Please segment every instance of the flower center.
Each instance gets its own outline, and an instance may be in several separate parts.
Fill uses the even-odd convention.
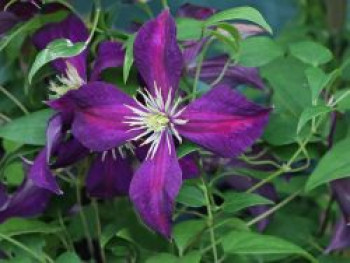
[[[169,118],[164,114],[160,113],[156,113],[148,116],[145,118],[146,125],[147,125],[149,129],[153,130],[155,132],[160,132],[166,128],[168,126],[169,122]]]
[[[155,95],[153,95],[146,90],[144,92],[140,90],[139,93],[143,98],[144,104],[140,102],[134,97],[137,106],[125,105],[127,107],[132,111],[133,115],[125,117],[126,121],[123,122],[130,126],[129,132],[130,131],[138,130],[142,132],[131,140],[138,140],[142,138],[145,139],[141,145],[151,144],[146,158],[150,157],[153,158],[158,148],[160,142],[164,133],[166,133],[167,142],[169,143],[169,136],[174,135],[180,143],[183,142],[176,128],[176,125],[184,125],[188,121],[181,118],[181,114],[186,108],[178,109],[181,99],[178,99],[174,104],[170,90],[166,100],[163,99],[160,88],[159,90],[155,84]],[[169,152],[171,149],[169,146]]]
[[[52,81],[50,84],[50,91],[54,92],[53,97],[57,98],[62,96],[68,92],[68,91],[73,90],[79,89],[81,86],[85,84],[85,82],[80,76],[77,70],[73,65],[68,62],[67,63],[66,74],[63,76],[58,76],[56,82]]]

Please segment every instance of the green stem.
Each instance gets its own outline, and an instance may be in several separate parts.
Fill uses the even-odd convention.
[[[85,48],[89,45],[92,40],[94,35],[97,28],[98,23],[101,11],[100,1],[99,0],[95,0],[95,4],[96,8],[94,18],[92,29],[88,38],[85,43]]]
[[[18,247],[25,251],[35,259],[39,261],[44,263],[46,262],[45,259],[44,259],[38,255],[38,253],[32,250],[23,244],[16,240],[12,238],[1,233],[0,234],[0,238],[1,238]],[[55,262],[50,258],[50,257],[46,255],[45,258],[51,263]]]
[[[95,216],[97,236],[99,244],[101,255],[101,262],[104,263],[106,262],[106,258],[104,249],[101,243],[101,238],[102,234],[100,218],[99,213],[98,203],[97,203],[96,199],[92,199],[92,205],[94,210]]]
[[[169,8],[169,6],[167,0],[161,0],[163,8],[165,9]]]
[[[29,112],[23,104],[14,96],[4,88],[5,87],[0,86],[0,91],[5,94],[8,98],[20,108],[24,114],[28,115],[29,113]]]
[[[6,121],[7,122],[11,122],[12,121],[9,117],[4,114],[0,112],[0,118]]]
[[[223,79],[228,68],[230,66],[231,60],[232,59],[228,58],[222,70],[219,75],[210,85],[210,87],[212,87],[218,84]]]
[[[201,177],[202,182],[203,186],[202,190],[203,190],[205,196],[207,211],[208,216],[207,219],[207,224],[209,229],[211,244],[214,259],[214,263],[216,263],[218,262],[218,258],[217,245],[215,237],[215,232],[213,227],[214,225],[214,219],[211,206],[211,200],[209,192],[208,187],[203,177]]]
[[[193,101],[196,97],[197,93],[197,88],[200,76],[202,65],[204,61],[206,54],[210,46],[214,39],[212,38],[206,42],[203,47],[203,49],[200,55],[198,60],[196,72],[193,86],[192,93],[192,99]]]
[[[253,219],[247,223],[247,226],[250,227],[250,226],[255,224],[269,216],[287,204],[297,197],[301,192],[301,190],[299,190],[275,206],[268,210],[262,214]]]

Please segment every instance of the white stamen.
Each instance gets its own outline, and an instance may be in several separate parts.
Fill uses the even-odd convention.
[[[134,115],[126,116],[124,123],[130,126],[129,132],[138,130],[142,130],[141,134],[136,136],[131,140],[138,140],[144,137],[144,141],[140,145],[150,145],[146,158],[153,158],[158,149],[163,136],[167,136],[165,137],[169,152],[171,155],[171,136],[174,135],[177,140],[181,143],[182,139],[179,133],[176,129],[176,126],[185,124],[189,121],[180,118],[181,115],[185,108],[178,110],[181,100],[179,98],[174,104],[173,101],[172,91],[171,88],[165,99],[162,95],[162,91],[154,82],[154,87],[155,91],[153,96],[147,89],[143,90],[139,90],[139,93],[143,99],[144,104],[140,102],[134,97],[135,100],[138,107],[128,105],[124,105],[131,110]]]

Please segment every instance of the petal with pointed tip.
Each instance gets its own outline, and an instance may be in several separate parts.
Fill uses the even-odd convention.
[[[193,142],[223,157],[233,157],[241,153],[255,142],[262,134],[264,126],[267,124],[270,110],[266,109],[247,100],[245,97],[225,86],[221,86],[213,89],[203,96],[190,104],[182,114],[180,118],[188,121],[186,124],[177,126],[177,129],[180,134]]]
[[[50,158],[52,154],[54,154],[57,149],[57,148],[62,140],[63,136],[63,121],[62,117],[60,113],[59,113],[55,115],[49,120],[48,126],[46,132],[46,136],[47,162],[49,163]]]
[[[130,195],[131,199],[134,204],[136,209],[145,223],[154,230],[169,238],[171,234],[172,215],[174,203],[174,201],[179,191],[182,180],[181,169],[178,163],[175,150],[173,143],[172,138],[169,138],[169,145],[166,140],[167,135],[163,134],[159,147],[155,155],[152,159],[146,159],[141,166],[136,172],[132,180],[130,188]],[[171,151],[169,154],[169,146]]]
[[[156,18],[144,24],[137,33],[134,44],[134,52],[135,64],[147,86],[151,93],[155,94],[154,83],[161,89],[164,100],[171,90],[174,95],[174,93],[178,87],[183,64],[182,54],[176,41],[176,27],[174,19],[171,16],[169,10],[165,10]]]

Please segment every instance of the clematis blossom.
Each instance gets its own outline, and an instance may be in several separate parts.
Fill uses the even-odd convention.
[[[62,193],[51,170],[69,166],[87,156],[91,152],[72,136],[67,140],[67,133],[71,125],[72,117],[74,114],[74,105],[70,105],[64,108],[55,108],[58,112],[50,119],[47,129],[47,141],[46,145],[36,158],[29,172],[29,177],[37,186],[58,194]],[[55,60],[52,64],[59,74],[57,80],[51,82],[50,89],[54,97],[61,97],[70,90],[77,90],[83,85],[91,81],[97,80],[104,69],[111,67],[117,67],[123,64],[124,54],[121,43],[109,41],[105,41],[99,45],[97,57],[89,79],[87,72],[87,50],[76,56],[68,58]],[[96,157],[90,168],[86,181],[88,193],[92,196],[100,198],[111,198],[118,195],[124,195],[128,193],[132,172],[129,162],[122,153],[113,149],[108,152],[100,152],[96,154]],[[85,42],[88,38],[88,32],[83,22],[76,16],[72,14],[61,22],[48,24],[37,32],[33,37],[33,41],[35,45],[39,50],[44,49],[52,40],[63,38],[68,39],[74,43],[79,42]],[[50,105],[50,101],[46,102]]]
[[[267,122],[270,110],[257,105],[249,101],[241,95],[224,85],[215,87],[202,97],[195,100],[187,106],[183,105],[181,98],[177,98],[177,91],[182,71],[183,61],[181,52],[176,40],[176,28],[175,23],[168,10],[164,10],[159,16],[143,25],[137,34],[134,44],[134,54],[135,64],[143,80],[146,84],[146,89],[140,91],[139,96],[133,98],[112,85],[100,82],[89,83],[76,90],[70,91],[60,98],[50,103],[53,107],[67,107],[74,104],[75,110],[72,127],[72,133],[84,146],[95,151],[103,151],[120,146],[131,141],[136,141],[149,147],[147,156],[134,175],[131,182],[129,194],[136,209],[145,223],[151,228],[169,238],[171,234],[172,213],[175,199],[181,186],[182,180],[182,172],[175,152],[175,140],[181,143],[183,139],[187,139],[222,157],[232,157],[239,154],[252,144],[262,133],[263,128]]]

